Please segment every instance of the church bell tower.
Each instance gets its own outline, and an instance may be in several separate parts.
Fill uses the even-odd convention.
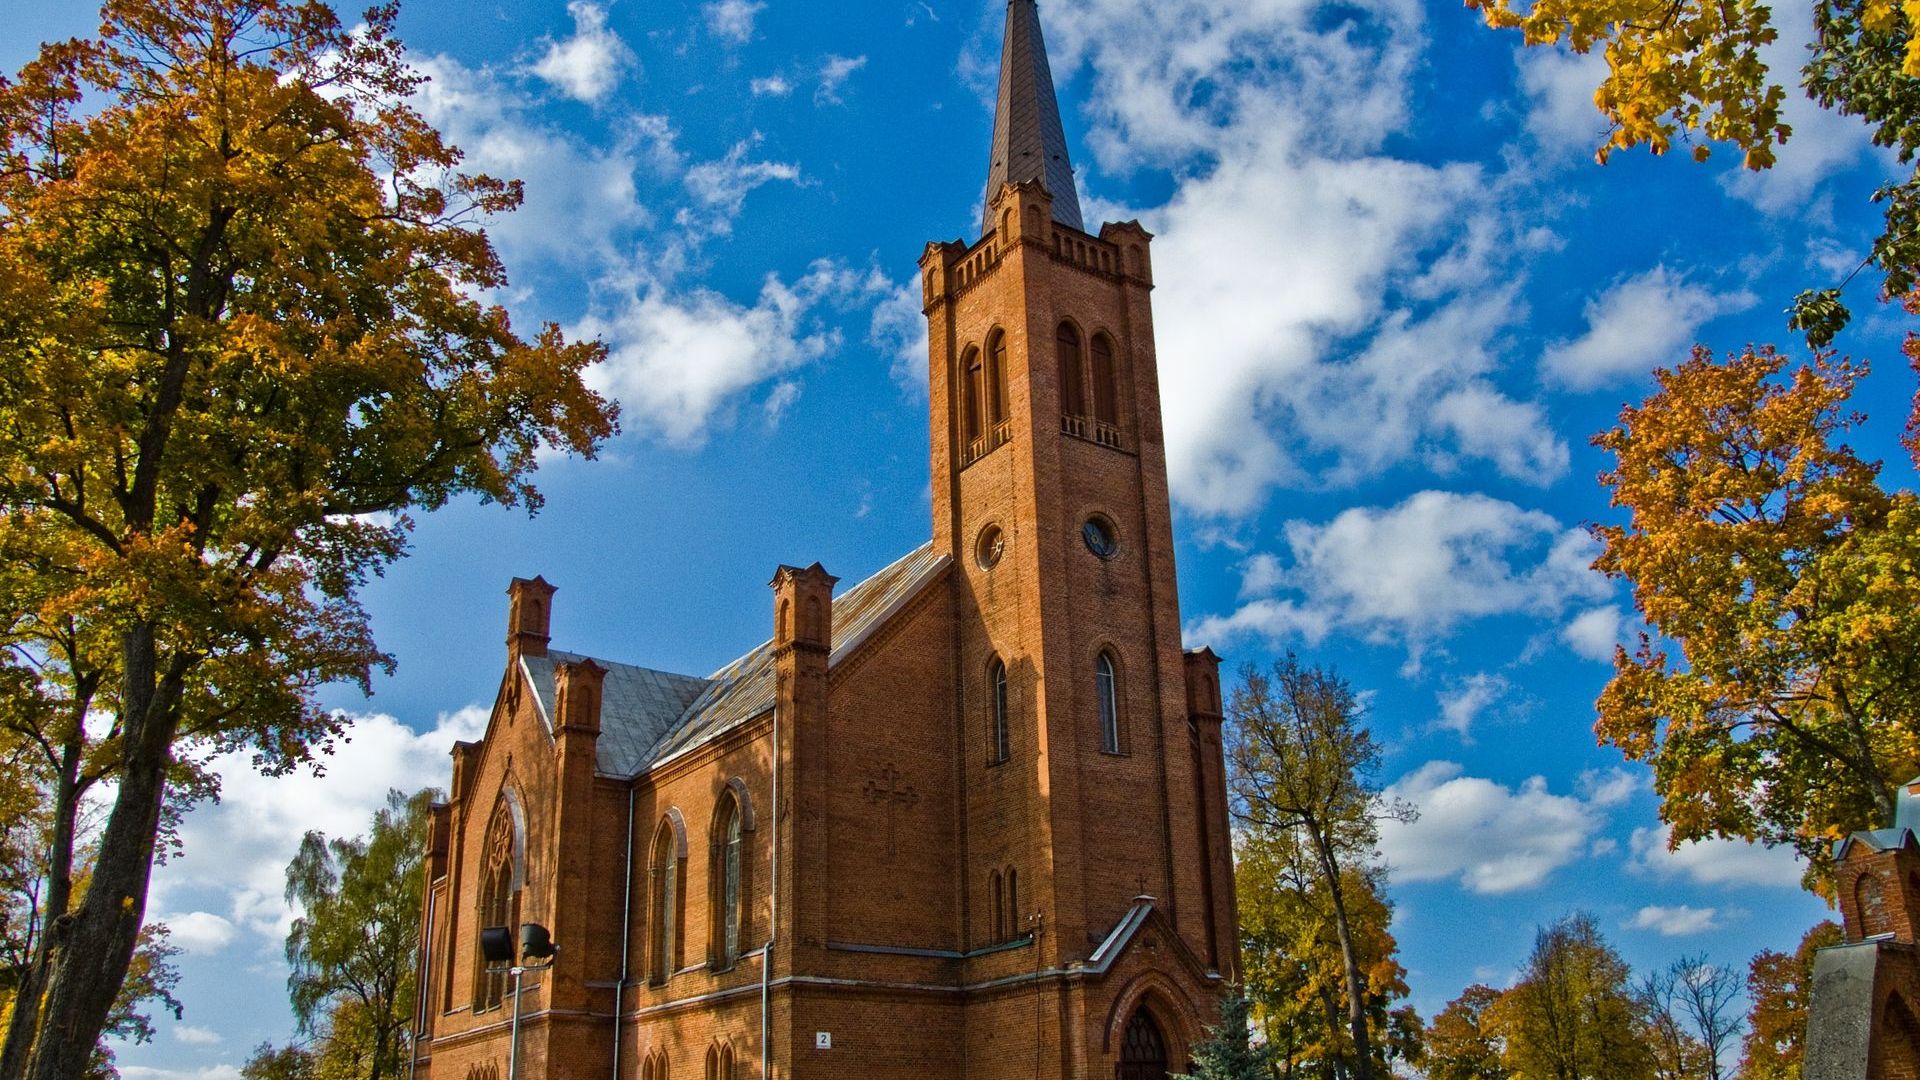
[[[1209,969],[1231,979],[1235,964],[1233,895],[1220,762],[1217,660],[1208,652],[1183,656],[1151,303],[1151,235],[1136,221],[1085,227],[1034,0],[1010,0],[981,239],[929,244],[920,265],[930,342],[933,543],[955,565],[957,669],[965,776],[964,836],[969,948],[1032,932],[1049,966],[1083,964],[1128,912],[1149,900]]]

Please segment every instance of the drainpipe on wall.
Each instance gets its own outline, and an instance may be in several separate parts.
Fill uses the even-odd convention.
[[[620,1080],[624,994],[629,972],[634,824],[635,801],[637,786],[637,779],[629,785],[627,835],[625,857],[625,874],[621,939],[622,943],[619,978],[617,983],[613,1014],[612,1080]]]

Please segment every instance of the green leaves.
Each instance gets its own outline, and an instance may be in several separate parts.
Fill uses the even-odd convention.
[[[429,807],[437,792],[427,790],[410,797],[390,791],[386,806],[375,814],[365,838],[328,838],[310,831],[287,869],[286,899],[305,913],[293,922],[286,940],[289,996],[300,1032],[317,1038],[316,1061],[353,1061],[376,1076],[398,1077],[405,1064],[405,1032],[413,1011]]]

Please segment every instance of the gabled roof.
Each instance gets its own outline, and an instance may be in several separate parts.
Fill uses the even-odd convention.
[[[704,744],[770,710],[777,692],[771,640],[705,678],[663,672],[596,658],[594,662],[607,669],[602,695],[601,733],[597,742],[597,770],[604,775],[631,779],[659,763]],[[935,554],[929,542],[835,598],[833,606],[833,647],[829,661],[830,668],[852,654],[948,566],[951,558]],[[522,672],[535,693],[536,705],[550,728],[555,706],[555,666],[590,658],[552,650],[544,657],[521,657]]]
[[[1853,843],[1864,843],[1873,851],[1897,850],[1916,843],[1920,835],[1920,776],[1901,786],[1896,796],[1895,819],[1891,828],[1856,832],[1836,843],[1833,854],[1836,859],[1843,858]]]
[[[1048,61],[1035,0],[1010,0],[1007,13],[999,91],[986,199],[990,203],[1005,184],[1041,180],[1052,197],[1052,219],[1077,230],[1085,231],[1054,85]],[[990,206],[985,215],[984,233],[996,228]]]

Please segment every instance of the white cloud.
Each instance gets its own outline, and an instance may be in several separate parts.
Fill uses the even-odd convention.
[[[1677,849],[1669,850],[1670,826],[1662,824],[1648,828],[1635,828],[1630,839],[1630,867],[1663,879],[1680,878],[1702,886],[1754,886],[1799,889],[1804,866],[1789,847],[1770,848],[1754,843],[1726,838],[1684,842]]]
[[[696,214],[691,210],[683,212],[680,219],[683,224],[698,225],[720,235],[730,233],[732,221],[742,212],[747,196],[758,188],[772,182],[798,183],[801,179],[800,167],[794,164],[761,160],[749,161],[747,156],[753,145],[753,139],[735,144],[724,158],[695,165],[687,171],[684,181],[686,189],[706,214]]]
[[[410,793],[427,784],[444,784],[451,772],[447,756],[454,741],[477,739],[483,730],[488,710],[474,706],[441,716],[433,729],[421,733],[385,714],[354,717],[346,739],[325,762],[325,771],[317,776],[305,770],[280,778],[263,777],[251,767],[249,754],[240,751],[213,759],[212,766],[223,780],[220,802],[199,804],[187,814],[181,829],[184,853],[156,869],[151,909],[165,911],[174,897],[219,898],[228,906],[227,931],[253,933],[275,953],[294,914],[284,901],[285,869],[308,829],[318,829],[330,837],[362,835],[390,788]],[[203,941],[221,932],[212,921],[194,919],[190,924]]]
[[[702,6],[702,12],[709,30],[715,37],[734,45],[742,45],[751,40],[757,15],[766,8],[766,4],[755,0],[719,0]]]
[[[1364,0],[1327,19],[1323,7],[1290,1],[1184,0],[1174,5],[1092,0],[1044,9],[1059,79],[1087,60],[1094,69],[1085,140],[1110,174],[1152,166],[1183,178],[1167,205],[1136,210],[1155,233],[1156,329],[1160,354],[1191,375],[1162,385],[1170,477],[1176,499],[1201,514],[1236,517],[1255,513],[1279,484],[1347,485],[1410,461],[1451,473],[1467,460],[1487,461],[1508,478],[1544,484],[1565,474],[1569,454],[1537,405],[1512,398],[1496,384],[1506,330],[1523,318],[1509,260],[1542,240],[1534,227],[1504,216],[1501,179],[1475,166],[1397,160],[1382,148],[1408,121],[1411,79],[1426,43],[1423,6],[1408,0]]]
[[[1587,331],[1580,338],[1548,347],[1540,363],[1546,377],[1573,390],[1592,390],[1620,380],[1646,375],[1656,366],[1672,366],[1684,362],[1700,328],[1715,317],[1751,308],[1758,298],[1746,290],[1724,293],[1695,283],[1662,265],[1619,282],[1586,304]]]
[[[818,73],[818,82],[814,96],[815,105],[842,104],[840,92],[852,74],[867,66],[868,56],[848,57],[830,54],[823,63]]]
[[[1612,664],[1615,648],[1624,641],[1625,616],[1617,606],[1606,605],[1586,610],[1576,617],[1561,631],[1561,638],[1578,656],[1601,663]]]
[[[215,953],[225,948],[236,936],[236,929],[232,922],[219,915],[203,911],[196,911],[187,913],[161,916],[158,920],[166,925],[171,932],[171,942],[190,953]]]
[[[616,88],[625,72],[637,66],[637,58],[619,36],[607,26],[607,10],[599,4],[576,0],[567,6],[575,24],[574,36],[558,41],[549,41],[545,53],[531,68],[532,73],[574,99],[591,104],[600,102]]]
[[[1528,101],[1525,128],[1540,146],[1557,154],[1590,158],[1608,137],[1608,122],[1594,105],[1594,92],[1607,73],[1607,64],[1602,53],[1577,54],[1553,48],[1521,48],[1516,57],[1521,88]]]
[[[1396,880],[1406,882],[1456,880],[1473,894],[1505,894],[1540,886],[1557,870],[1580,859],[1606,822],[1606,803],[1551,792],[1544,777],[1532,776],[1515,789],[1488,779],[1466,776],[1461,765],[1435,760],[1386,786],[1382,796],[1412,804],[1421,814],[1415,822],[1382,821],[1380,847]]]
[[[1603,770],[1589,770],[1581,773],[1577,780],[1577,788],[1583,798],[1595,806],[1610,808],[1622,805],[1644,788],[1644,781],[1639,775],[1618,767]]]
[[[1202,618],[1189,633],[1189,640],[1215,643],[1252,632],[1277,640],[1300,638],[1312,644],[1331,629],[1349,630],[1376,642],[1403,642],[1416,661],[1425,647],[1445,637],[1462,621],[1511,613],[1556,614],[1573,601],[1606,596],[1606,583],[1588,567],[1597,551],[1594,541],[1582,530],[1565,528],[1549,515],[1482,495],[1423,491],[1390,508],[1353,508],[1324,525],[1295,520],[1283,526],[1291,558],[1283,571],[1267,570],[1262,580],[1297,597],[1261,597],[1228,616]]]
[[[477,172],[523,180],[526,200],[517,211],[488,221],[487,229],[510,268],[531,260],[583,271],[624,263],[627,256],[622,240],[655,219],[641,200],[636,175],[679,167],[671,130],[663,118],[642,116],[622,125],[612,143],[598,146],[532,117],[533,102],[487,70],[469,69],[447,56],[414,57],[413,65],[430,79],[416,93],[412,104],[468,156],[463,166]],[[581,222],[593,222],[593,229],[581,229]]]
[[[793,84],[785,77],[779,74],[751,79],[750,92],[755,96],[787,97],[793,92]]]
[[[1454,732],[1465,742],[1470,742],[1473,726],[1487,710],[1502,701],[1511,689],[1511,683],[1502,676],[1486,673],[1478,673],[1467,678],[1455,681],[1451,686],[1438,692],[1436,696],[1441,709],[1440,727]]]
[[[173,1027],[172,1034],[177,1041],[191,1045],[202,1046],[217,1045],[223,1041],[222,1036],[208,1028],[190,1025],[181,1024]]]
[[[922,291],[917,279],[911,277],[894,289],[875,306],[869,336],[869,341],[891,360],[891,375],[897,383],[924,396],[928,387],[930,349],[928,324],[923,312]]]
[[[1787,88],[1781,116],[1793,131],[1786,145],[1776,147],[1777,161],[1771,168],[1757,173],[1734,165],[1721,175],[1722,189],[1767,214],[1804,218],[1823,216],[1830,210],[1818,196],[1821,182],[1874,155],[1891,167],[1892,153],[1873,149],[1870,128],[1860,120],[1820,106],[1799,89],[1798,74],[1805,61],[1814,23],[1811,0],[1782,0],[1774,4],[1772,25],[1780,31],[1777,40],[1760,51],[1772,77],[1786,80]],[[1722,145],[1715,152],[1737,162],[1737,152]]]
[[[215,1065],[202,1067],[198,1069],[172,1069],[122,1064],[116,1064],[116,1069],[124,1080],[242,1080],[240,1069],[232,1065]]]
[[[1696,908],[1684,905],[1670,906],[1649,905],[1641,908],[1626,925],[1631,929],[1656,931],[1663,937],[1689,936],[1719,928],[1719,910],[1715,908]]]
[[[890,286],[878,274],[863,274],[823,260],[792,286],[770,274],[754,304],[745,306],[706,288],[675,294],[653,285],[634,293],[610,313],[590,315],[575,330],[580,336],[604,338],[611,350],[608,360],[587,373],[591,385],[621,401],[629,430],[645,430],[674,445],[698,445],[741,395],[754,387],[820,359],[841,344],[839,334],[810,317],[817,305],[870,297]]]

